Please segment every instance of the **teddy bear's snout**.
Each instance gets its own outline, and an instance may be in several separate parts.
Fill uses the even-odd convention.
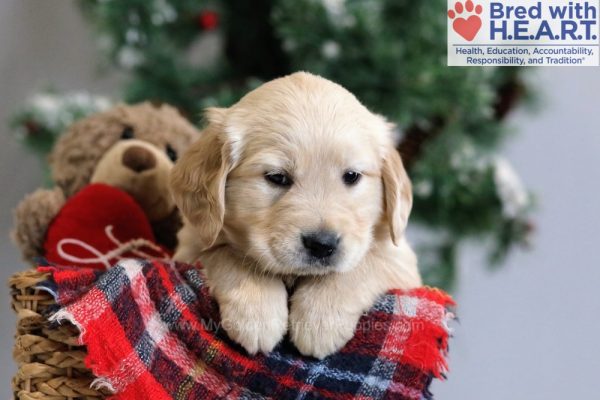
[[[155,167],[157,162],[155,157],[152,152],[145,148],[140,146],[132,146],[125,151],[122,156],[122,164],[128,168],[138,173],[151,169]]]

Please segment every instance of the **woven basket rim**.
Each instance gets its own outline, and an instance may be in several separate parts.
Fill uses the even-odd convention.
[[[93,388],[92,384],[95,378],[91,371],[85,366],[86,348],[79,344],[79,332],[70,322],[59,325],[49,323],[47,318],[51,310],[56,310],[56,302],[50,293],[40,289],[39,285],[50,277],[50,273],[32,268],[14,273],[8,280],[11,296],[11,305],[17,316],[17,322],[13,354],[13,358],[17,365],[17,371],[12,380],[13,398],[21,400],[101,399],[111,394],[104,389]]]

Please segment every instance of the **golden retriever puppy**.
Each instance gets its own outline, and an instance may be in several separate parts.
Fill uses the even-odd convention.
[[[338,350],[352,337],[361,314],[370,308],[379,296],[393,288],[411,288],[421,285],[416,258],[403,235],[412,203],[411,185],[394,145],[389,122],[369,111],[349,92],[339,85],[308,73],[300,72],[264,84],[227,109],[207,109],[208,124],[201,138],[183,156],[171,172],[171,186],[174,199],[187,220],[180,234],[176,259],[188,262],[199,260],[204,264],[208,284],[220,307],[223,325],[229,336],[251,353],[271,351],[287,332],[301,354],[322,358]]]

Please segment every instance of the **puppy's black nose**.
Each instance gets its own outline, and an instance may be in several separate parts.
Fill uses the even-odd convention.
[[[311,233],[302,235],[302,242],[305,248],[309,253],[312,256],[316,258],[323,259],[330,257],[336,252],[340,239],[338,235],[332,232],[323,231]]]

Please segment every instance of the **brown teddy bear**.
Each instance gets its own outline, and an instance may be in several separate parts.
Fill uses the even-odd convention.
[[[93,115],[74,123],[56,143],[49,159],[53,180],[56,186],[51,189],[39,189],[26,197],[18,206],[15,213],[15,226],[13,238],[26,260],[31,261],[45,254],[45,242],[48,228],[70,199],[88,185],[96,183],[120,189],[132,198],[139,206],[149,221],[154,238],[163,248],[172,249],[176,246],[176,233],[181,224],[179,216],[168,190],[168,175],[176,159],[200,134],[198,130],[179,114],[177,110],[167,105],[155,106],[149,103],[133,105],[119,105],[107,111]],[[98,199],[100,204],[94,206],[100,215],[105,205],[109,206],[112,200]],[[78,203],[90,205],[89,195]],[[93,211],[86,211],[84,217],[97,214]]]

